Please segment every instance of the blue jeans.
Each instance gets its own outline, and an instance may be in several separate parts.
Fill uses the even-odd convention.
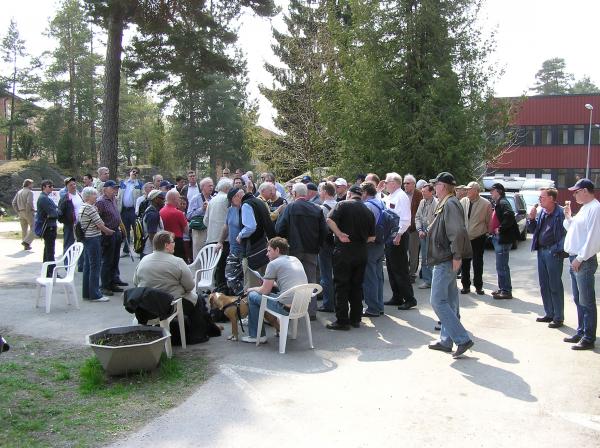
[[[423,282],[428,285],[431,285],[432,279],[432,268],[427,263],[428,241],[428,237],[420,240],[421,246],[420,244],[421,260],[421,273]]]
[[[334,304],[335,292],[334,288],[332,263],[333,253],[333,246],[325,244],[321,247],[318,258],[320,274],[320,284],[323,289],[322,296],[323,298],[322,307],[328,310],[333,311],[335,307]]]
[[[84,258],[82,289],[82,297],[85,299],[89,299],[94,300],[102,297],[99,287],[101,260],[101,236],[95,236],[97,237],[85,238],[83,242],[84,246],[83,258]]]
[[[248,324],[248,328],[249,336],[254,338],[257,337],[257,329],[262,295],[255,291],[251,291],[248,296],[249,307]],[[288,310],[283,306],[283,304],[277,301],[276,295],[272,294],[267,303],[267,308],[281,314],[285,315],[289,314]],[[261,330],[261,336],[265,336],[264,324]]]
[[[74,224],[65,224],[63,227],[63,255],[67,251],[69,247],[73,245],[75,242],[74,228]]]
[[[134,206],[129,208],[123,207],[121,213],[121,218],[126,230],[126,234],[122,236],[122,240],[126,240],[132,243],[130,236],[130,231],[136,220],[135,210]],[[126,254],[130,252],[128,244],[126,245],[123,250]],[[119,245],[119,251],[120,249],[120,243]],[[133,248],[130,250],[133,251]]]
[[[511,277],[509,265],[509,256],[512,245],[511,243],[503,244],[499,243],[499,236],[495,234],[492,238],[493,245],[495,250],[496,258],[496,267],[498,279],[498,289],[505,293],[511,293],[512,291]]]
[[[564,290],[562,280],[563,262],[563,258],[553,255],[549,248],[539,248],[537,255],[538,275],[542,300],[546,317],[550,317],[556,322],[564,322]]]
[[[367,307],[366,311],[370,313],[377,314],[384,311],[384,301],[383,296],[384,276],[383,272],[384,244],[374,243],[367,244],[367,263],[364,276],[363,285],[363,291],[364,301]]]
[[[570,272],[574,301],[577,309],[578,321],[577,335],[582,337],[582,340],[594,343],[596,338],[597,316],[597,310],[595,294],[595,280],[594,275],[598,267],[597,256],[593,256],[581,264],[578,272],[574,272],[570,267]],[[571,263],[575,257],[569,257]]]
[[[430,300],[432,307],[441,323],[440,343],[447,347],[452,348],[454,342],[458,345],[466,343],[471,339],[459,319],[459,302],[458,289],[456,283],[456,273],[452,268],[452,261],[446,261],[434,266],[432,279]]]

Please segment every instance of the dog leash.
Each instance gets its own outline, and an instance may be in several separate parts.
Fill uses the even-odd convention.
[[[247,295],[248,294],[242,293],[243,294],[239,295],[236,301],[232,302],[224,307],[223,306],[223,311],[232,306],[236,306],[236,314],[242,330],[245,333],[244,327],[241,314],[240,306],[242,301]]]

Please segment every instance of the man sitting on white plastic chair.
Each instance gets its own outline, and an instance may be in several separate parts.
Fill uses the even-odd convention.
[[[276,296],[280,295],[272,292],[275,284],[280,292],[284,292],[295,286],[307,284],[307,277],[300,261],[295,257],[287,255],[289,250],[289,246],[286,238],[274,237],[268,242],[267,255],[270,261],[267,265],[262,285],[263,286],[250,288],[246,291],[249,293],[248,298],[249,307],[248,324],[249,336],[245,336],[241,340],[248,343],[256,343],[258,321],[262,295],[271,295],[267,303],[267,308],[281,314],[287,315],[289,312],[289,307],[278,301]],[[266,343],[267,339],[265,333],[264,328],[261,328],[260,343]]]

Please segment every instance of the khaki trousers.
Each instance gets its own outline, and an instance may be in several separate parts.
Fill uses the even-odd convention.
[[[22,241],[30,245],[35,238],[35,235],[33,230],[34,226],[34,216],[32,212],[20,211],[18,214],[22,232]]]
[[[195,260],[198,254],[202,248],[205,244],[207,231],[206,229],[202,230],[196,230],[192,229],[192,244],[193,260]]]

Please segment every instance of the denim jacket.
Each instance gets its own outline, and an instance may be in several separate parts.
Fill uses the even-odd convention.
[[[541,230],[541,223],[545,216],[550,220],[556,243],[550,248],[552,255],[557,255],[564,250],[564,242],[566,234],[566,231],[563,226],[563,222],[565,217],[563,208],[557,204],[552,214],[548,214],[543,208],[535,220],[528,220],[527,226],[529,231],[534,233],[533,234],[531,250],[533,251],[538,250],[538,241]]]

